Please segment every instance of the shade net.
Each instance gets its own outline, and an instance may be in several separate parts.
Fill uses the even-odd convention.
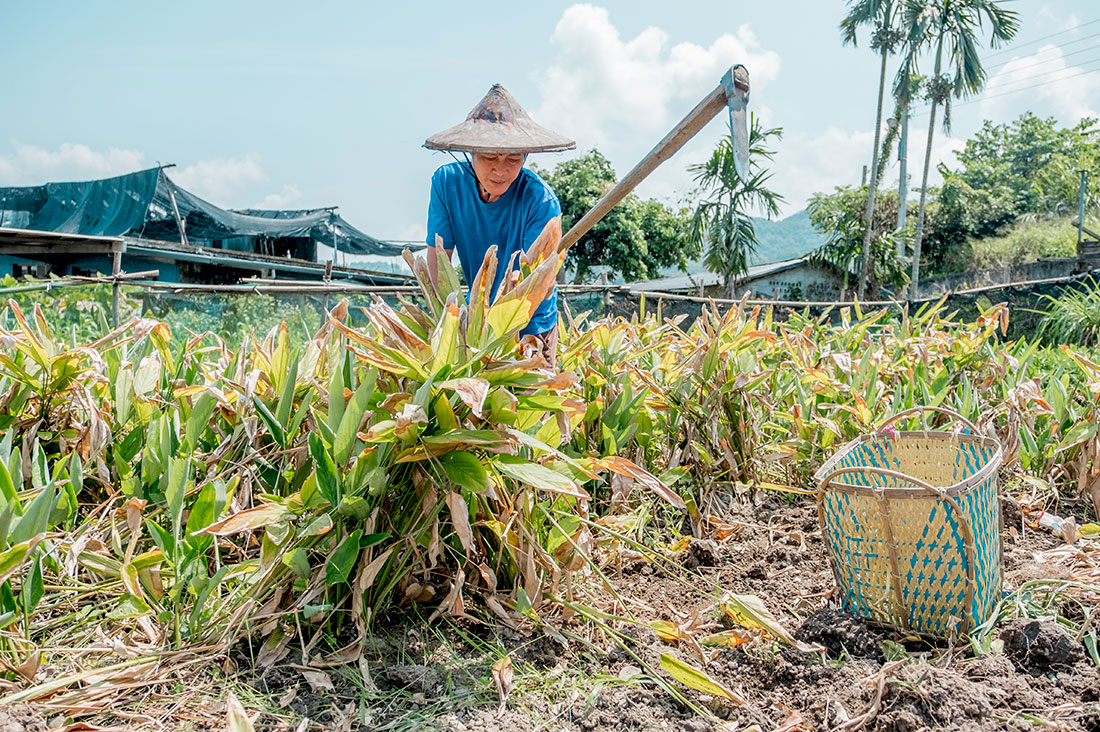
[[[133,173],[94,181],[50,183],[41,186],[0,188],[0,226],[87,235],[129,236],[167,241],[182,241],[176,211],[184,222],[189,243],[201,244],[238,237],[309,238],[348,254],[398,256],[405,247],[387,243],[363,233],[330,209],[282,211],[256,210],[235,211],[223,209],[178,186],[159,167]]]

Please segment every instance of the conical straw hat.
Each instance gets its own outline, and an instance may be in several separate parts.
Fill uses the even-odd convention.
[[[512,96],[499,84],[494,84],[486,95],[469,114],[464,122],[434,135],[425,140],[424,147],[435,150],[480,153],[516,153],[549,152],[575,149],[576,142],[536,124]]]

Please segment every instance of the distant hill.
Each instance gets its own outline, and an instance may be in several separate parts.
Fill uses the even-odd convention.
[[[803,210],[777,221],[758,218],[754,219],[754,228],[759,242],[753,263],[761,263],[779,261],[800,257],[825,244],[825,237],[814,229],[807,212]]]
[[[817,232],[813,227],[807,212],[803,210],[780,220],[770,220],[762,218],[754,218],[754,227],[758,240],[757,250],[750,263],[755,264],[787,260],[803,256],[825,243],[825,237]],[[699,260],[689,264],[688,271],[693,274],[707,270]],[[663,276],[676,276],[678,270],[670,270]]]

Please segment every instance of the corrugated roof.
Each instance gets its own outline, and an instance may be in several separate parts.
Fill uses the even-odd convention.
[[[711,272],[702,273],[627,283],[626,287],[635,292],[672,292],[695,291],[701,286],[708,287],[720,284],[722,280],[718,274]],[[750,266],[744,278],[738,280],[741,286],[765,277],[800,266],[805,263],[806,258],[802,257],[776,262],[766,263]]]

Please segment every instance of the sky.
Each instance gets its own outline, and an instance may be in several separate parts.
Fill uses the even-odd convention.
[[[0,98],[0,186],[107,177],[170,162],[172,180],[219,206],[281,208],[336,206],[349,222],[379,239],[410,240],[423,238],[431,172],[451,157],[421,148],[426,137],[461,121],[493,83],[502,83],[538,122],[578,141],[578,152],[535,155],[530,160],[545,168],[596,147],[625,175],[738,62],[748,67],[751,79],[750,109],[765,125],[784,129],[772,167],[772,187],[786,198],[783,215],[798,212],[813,193],[858,183],[871,158],[879,64],[864,30],[856,47],[842,45],[837,26],[848,8],[842,0],[732,1],[478,2],[249,2],[78,2],[0,0],[0,67],[8,69]],[[955,103],[950,134],[936,127],[932,162],[954,164],[954,154],[985,120],[1008,123],[1027,111],[1072,126],[1083,116],[1100,117],[1100,6],[1086,0],[1018,0],[1004,4],[1020,14],[1021,28],[1011,45],[981,51],[990,78],[981,96]],[[703,160],[726,129],[722,114],[638,187],[638,194],[678,205],[690,201],[689,164]],[[919,185],[928,121],[927,110],[913,110],[908,162],[912,185]],[[899,167],[892,160],[883,185],[896,186]]]

